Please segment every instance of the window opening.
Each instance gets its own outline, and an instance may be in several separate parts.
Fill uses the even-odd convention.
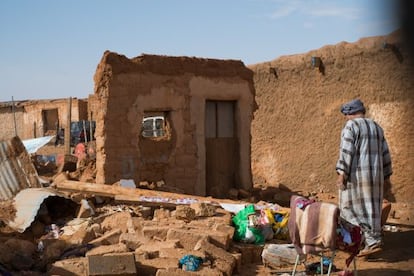
[[[142,119],[141,135],[146,138],[152,138],[163,137],[167,136],[167,127],[166,114],[163,112],[145,112],[143,120]]]

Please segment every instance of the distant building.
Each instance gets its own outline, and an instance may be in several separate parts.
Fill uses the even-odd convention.
[[[0,124],[1,128],[0,137],[0,141],[9,139],[16,136],[23,140],[49,135],[55,135],[58,127],[66,128],[68,112],[68,99],[55,99],[51,100],[32,100],[8,102],[0,102]],[[88,120],[88,105],[87,100],[72,98],[71,103],[71,115],[72,121],[84,120]]]

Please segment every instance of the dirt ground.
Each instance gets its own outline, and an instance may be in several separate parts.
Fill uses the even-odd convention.
[[[399,275],[414,275],[414,226],[405,224],[388,223],[391,219],[387,221],[386,226],[395,226],[395,230],[383,230],[383,250],[369,257],[362,257],[356,258],[357,276],[363,276],[374,275],[378,276]],[[280,275],[286,272],[290,274],[294,266],[283,267],[276,270],[261,264],[243,266],[243,273],[237,274],[241,276],[256,275]],[[330,275],[340,275],[338,273],[346,268],[345,260],[349,257],[348,253],[341,251],[337,251],[333,264],[336,266],[337,270]],[[335,195],[327,193],[316,195],[320,201],[327,202],[336,203],[337,200]],[[314,263],[320,261],[319,257],[315,256],[309,255],[306,264]],[[305,265],[302,264],[297,267],[297,272],[305,271]],[[352,262],[349,269],[353,269]]]
[[[374,275],[378,276],[401,275],[414,275],[414,229],[410,227],[405,227],[399,226],[397,232],[384,231],[384,244],[383,251],[376,254],[368,258],[357,258],[356,263],[358,276],[367,276]],[[243,273],[239,274],[240,276],[257,275],[279,275],[284,272],[291,273],[293,266],[284,267],[276,270],[258,263],[258,265],[243,266]],[[345,261],[349,255],[344,252],[338,251],[336,255],[333,263],[336,267],[338,271],[331,273],[331,275],[339,275],[338,272],[346,268]],[[319,258],[312,256],[310,256],[306,264],[317,262]],[[297,270],[298,272],[306,270],[304,265],[299,265]],[[349,269],[353,268],[352,262]]]

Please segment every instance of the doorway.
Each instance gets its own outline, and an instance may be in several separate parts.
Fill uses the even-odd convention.
[[[54,135],[56,134],[59,121],[58,113],[58,109],[44,109],[46,110],[42,110],[43,130],[43,135]]]
[[[206,163],[206,194],[218,198],[226,198],[230,189],[235,188],[238,180],[239,154],[239,146],[236,129],[235,113],[236,101],[209,101],[206,101],[205,128]]]

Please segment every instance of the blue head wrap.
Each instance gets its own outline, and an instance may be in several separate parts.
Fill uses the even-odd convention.
[[[363,102],[358,99],[355,99],[351,101],[342,105],[340,111],[345,115],[350,115],[354,114],[358,112],[363,112],[365,115],[365,108]]]

